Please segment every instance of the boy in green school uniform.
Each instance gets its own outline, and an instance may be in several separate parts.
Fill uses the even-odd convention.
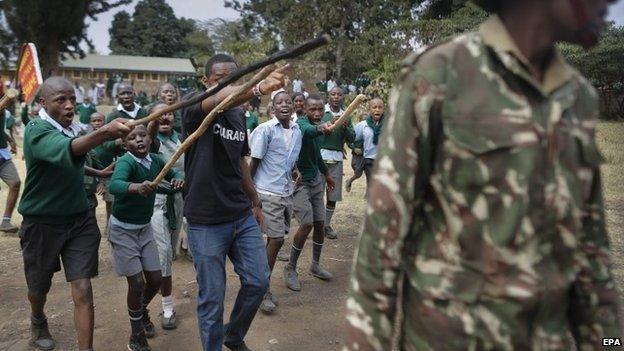
[[[85,96],[83,102],[76,107],[76,111],[78,112],[80,125],[83,129],[83,130],[87,131],[89,127],[90,122],[90,118],[93,113],[97,112],[96,105],[92,104],[90,96]]]
[[[43,108],[40,112],[40,117],[29,122],[24,132],[24,150],[27,174],[24,189],[18,210],[24,216],[20,238],[31,313],[31,345],[40,349],[49,350],[55,347],[55,343],[49,331],[44,308],[54,273],[60,270],[60,257],[63,263],[66,279],[71,285],[74,309],[74,319],[79,350],[92,350],[94,318],[93,297],[90,279],[98,274],[98,252],[101,235],[93,212],[89,210],[89,205],[84,187],[84,170],[85,156],[89,150],[109,139],[122,137],[130,131],[123,119],[113,122],[92,133],[79,137],[80,126],[73,122],[76,100],[73,85],[63,77],[50,77],[42,84],[40,101]]]
[[[337,202],[342,201],[343,160],[344,156],[343,151],[345,143],[353,143],[355,139],[355,132],[350,119],[343,126],[339,126],[330,134],[323,137],[320,144],[321,151],[321,155],[335,183],[333,190],[326,189],[325,228],[325,236],[329,239],[337,239],[337,234],[331,226],[331,220],[333,216]],[[332,123],[344,113],[342,106],[344,99],[344,95],[341,87],[333,87],[328,93],[329,97],[328,102],[325,106],[325,113],[322,119],[322,123]]]
[[[106,119],[106,124],[117,118],[138,119],[148,115],[147,111],[135,102],[134,89],[129,83],[124,82],[119,84],[117,92],[117,98],[118,104],[111,113],[109,113]]]
[[[132,351],[150,351],[146,339],[155,336],[155,328],[149,317],[147,307],[160,288],[162,276],[158,250],[152,231],[151,221],[156,194],[155,187],[150,184],[165,166],[165,162],[159,155],[149,152],[152,141],[152,137],[145,126],[139,124],[123,139],[124,147],[129,151],[118,159],[110,184],[110,191],[115,197],[112,214],[108,227],[108,238],[111,248],[113,265],[118,275],[126,277],[128,285],[127,304],[131,327],[131,336],[127,348]],[[182,175],[172,168],[165,177],[175,191],[183,187]]]

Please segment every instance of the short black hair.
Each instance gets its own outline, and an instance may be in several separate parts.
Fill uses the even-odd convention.
[[[293,96],[291,96],[293,101],[294,101],[296,97],[301,96],[303,96],[305,101],[305,96],[302,92],[296,92],[291,95]]]
[[[309,94],[309,95],[306,99],[306,103],[310,100],[318,100],[322,102],[324,102],[324,100],[322,96],[320,94],[316,93],[311,93],[313,94]]]
[[[233,57],[229,55],[225,54],[217,54],[213,56],[207,61],[207,62],[204,68],[204,75],[209,76],[212,71],[212,69],[215,64],[222,63],[232,63],[237,64]]]

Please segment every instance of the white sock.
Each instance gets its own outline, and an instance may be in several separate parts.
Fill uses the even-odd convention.
[[[174,306],[173,299],[172,295],[168,296],[163,296],[162,299],[162,304],[163,314],[165,318],[170,318],[173,314],[174,309],[173,308]]]

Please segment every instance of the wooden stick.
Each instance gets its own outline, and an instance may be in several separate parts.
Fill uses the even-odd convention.
[[[19,94],[19,91],[11,88],[12,89],[8,89],[4,96],[0,99],[0,110],[1,110],[7,107],[12,100],[16,98]]]
[[[219,114],[225,110],[239,105],[245,101],[240,101],[240,97],[248,93],[250,89],[263,79],[267,77],[274,69],[274,65],[270,65],[265,67],[259,72],[249,81],[237,88],[237,90],[228,96],[214,108],[210,112],[203,120],[199,127],[191,134],[187,137],[165,166],[151,184],[154,187],[158,185],[164,178],[182,154],[198,139],[203,135],[217,116]]]
[[[330,40],[329,36],[326,34],[301,44],[295,47],[282,50],[271,55],[246,67],[237,70],[219,80],[217,84],[209,88],[203,93],[196,96],[191,99],[178,102],[148,116],[140,119],[127,122],[126,125],[132,128],[140,124],[145,124],[157,119],[163,115],[185,107],[193,105],[204,100],[210,96],[214,95],[225,87],[233,83],[244,76],[259,69],[275,63],[279,61],[289,59],[300,56],[319,47],[327,44]]]
[[[339,126],[346,122],[349,117],[350,119],[350,116],[355,110],[366,98],[366,96],[362,94],[360,94],[356,96],[356,97],[350,104],[344,112],[338,119],[338,120],[329,126],[329,129],[332,131]]]

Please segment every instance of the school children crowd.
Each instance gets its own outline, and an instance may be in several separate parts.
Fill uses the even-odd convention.
[[[353,147],[355,176],[347,182],[347,192],[355,179],[365,173],[368,180],[383,122],[384,102],[373,98],[369,103],[370,115],[354,126],[350,120],[334,129],[329,127],[343,114],[343,92],[338,86],[328,92],[327,104],[320,94],[284,91],[285,73],[277,70],[247,93],[246,100],[270,96],[267,122],[261,123],[249,103],[220,113],[209,129],[169,170],[164,181],[156,185],[151,183],[180,147],[183,140],[196,130],[205,116],[236,87],[226,87],[220,93],[144,125],[129,128],[125,122],[145,117],[178,101],[177,88],[167,83],[158,90],[159,101],[144,108],[136,103],[132,85],[120,82],[116,93],[118,105],[106,117],[86,98],[78,105],[73,84],[61,77],[48,77],[40,91],[40,110],[26,122],[23,148],[27,172],[18,212],[24,217],[19,233],[31,312],[31,345],[41,350],[53,350],[56,344],[48,328],[45,306],[53,275],[64,266],[66,280],[70,283],[75,310],[74,319],[79,350],[93,350],[94,309],[91,279],[98,274],[98,257],[101,235],[95,215],[99,194],[106,205],[106,236],[115,273],[127,279],[127,307],[130,324],[128,349],[150,351],[147,339],[158,334],[147,306],[160,291],[162,306],[159,321],[163,329],[176,329],[177,322],[172,293],[173,260],[183,255],[193,261],[199,286],[197,312],[203,350],[221,350],[222,344],[232,350],[249,350],[243,340],[258,309],[269,315],[277,310],[278,302],[268,286],[278,256],[288,261],[283,270],[284,282],[293,291],[302,290],[296,265],[309,235],[312,231],[312,260],[309,273],[322,280],[331,280],[333,275],[320,264],[324,240],[339,238],[331,223],[337,203],[342,201],[344,145]],[[231,260],[242,284],[228,322],[223,324],[226,256]],[[9,187],[20,184],[10,157],[15,148],[13,137],[0,132],[0,176]],[[231,56],[219,54],[208,60],[205,81],[210,85],[238,68]],[[287,246],[283,244],[290,231],[292,215],[300,225]],[[10,202],[4,219],[10,223]],[[198,93],[189,93],[183,100],[192,99]]]

